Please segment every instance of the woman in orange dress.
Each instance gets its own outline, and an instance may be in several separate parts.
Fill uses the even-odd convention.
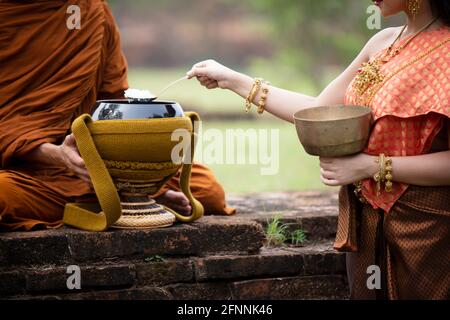
[[[371,108],[376,119],[366,151],[358,155],[339,158],[320,158],[321,178],[327,186],[341,186],[339,220],[335,249],[348,252],[347,267],[352,299],[450,299],[450,162],[450,2],[446,0],[377,0],[383,16],[406,13],[408,23],[403,27],[384,29],[371,39],[351,65],[318,96],[314,97],[277,88],[259,79],[253,79],[210,60],[196,64],[188,74],[210,89],[219,87],[233,91],[260,107],[260,113],[265,110],[282,119],[292,122],[294,113],[302,108],[326,105],[364,105]],[[378,269],[379,281],[372,281],[375,274]]]

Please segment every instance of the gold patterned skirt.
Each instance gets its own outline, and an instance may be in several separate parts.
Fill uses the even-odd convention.
[[[373,208],[369,205],[360,203],[354,195],[352,187],[346,186],[341,189],[340,198],[340,213],[335,248],[341,251],[348,251],[347,266],[352,299],[450,299],[450,187],[428,187],[410,186],[403,196],[399,199],[389,213]],[[381,289],[369,289],[368,280],[372,273],[368,272],[368,268],[374,265],[380,267]]]

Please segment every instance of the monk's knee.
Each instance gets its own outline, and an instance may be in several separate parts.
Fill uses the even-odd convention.
[[[14,190],[14,180],[12,176],[12,174],[5,172],[0,172],[0,213],[2,213],[7,209],[9,201],[13,200],[16,193]]]
[[[207,167],[200,164],[194,164],[192,169],[191,184],[191,190],[195,198],[201,202],[205,210],[205,214],[229,215],[234,213],[234,210],[226,207],[225,194],[224,190],[211,171]]]
[[[205,188],[204,188],[199,192],[197,192],[197,199],[201,202],[204,207],[206,214],[224,214],[223,212],[226,205],[225,197],[225,193],[222,187],[218,183]]]

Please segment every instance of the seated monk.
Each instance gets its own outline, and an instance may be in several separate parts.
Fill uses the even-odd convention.
[[[41,227],[54,228],[62,225],[62,218],[65,204],[93,197],[93,191],[85,165],[77,150],[75,140],[69,131],[72,121],[83,113],[92,113],[96,100],[122,98],[127,87],[127,65],[121,49],[118,28],[106,3],[99,0],[87,0],[71,1],[70,5],[77,4],[81,10],[81,28],[71,30],[66,26],[68,2],[56,1],[0,1],[0,98],[0,229],[5,230],[29,230]],[[224,191],[207,168],[199,164],[194,164],[191,183],[193,195],[204,205],[206,214],[231,214],[235,211],[225,206]],[[180,191],[177,176],[170,181],[156,197],[159,202],[181,213],[187,214],[191,210],[188,200]]]

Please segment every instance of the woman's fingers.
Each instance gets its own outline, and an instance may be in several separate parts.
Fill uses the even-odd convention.
[[[334,171],[335,168],[334,163],[325,162],[321,162],[320,165],[321,168],[327,171]]]
[[[200,84],[205,87],[209,89],[214,89],[218,87],[219,87],[218,82],[216,80],[205,77],[199,77]]]
[[[322,167],[321,167],[320,171],[321,177],[322,182],[326,185],[329,186],[338,186],[340,185],[338,180],[336,180],[336,175],[334,172],[327,170]]]
[[[193,66],[193,67],[187,74],[189,79],[190,78],[196,77],[201,84],[205,87],[209,89],[219,88],[228,89],[227,85],[232,82],[233,76],[237,73],[232,70],[228,68],[213,60],[206,60],[208,61],[201,62]]]
[[[321,179],[324,184],[328,186],[334,186],[332,187],[339,186],[339,182],[333,179],[328,179],[322,176]]]
[[[212,60],[206,60],[195,64],[189,72],[187,72],[187,75],[189,79],[194,78],[192,77],[208,76],[211,72],[218,64],[216,61]]]
[[[187,73],[188,79],[190,79],[194,77],[199,77],[206,76],[207,74],[207,62],[202,62],[193,66],[191,70],[188,72]]]
[[[213,84],[217,83],[217,81],[213,79],[207,78],[205,79],[204,79],[201,81],[200,81],[203,86],[207,87]]]
[[[212,79],[211,79],[207,77],[201,76],[203,77],[198,77],[198,81],[199,81],[201,85],[206,86],[210,84],[212,82],[216,80]]]
[[[321,156],[320,161],[320,165],[324,167],[328,167],[332,165],[335,161],[335,159],[331,158],[322,158]]]
[[[323,168],[320,169],[321,176],[327,179],[332,179],[334,177],[334,173]]]
[[[206,87],[209,89],[215,89],[219,87],[218,83],[217,81],[213,81],[213,82],[207,85]]]
[[[195,68],[203,68],[207,66],[209,61],[208,60],[206,61],[202,61],[198,63],[197,63],[192,67]]]

